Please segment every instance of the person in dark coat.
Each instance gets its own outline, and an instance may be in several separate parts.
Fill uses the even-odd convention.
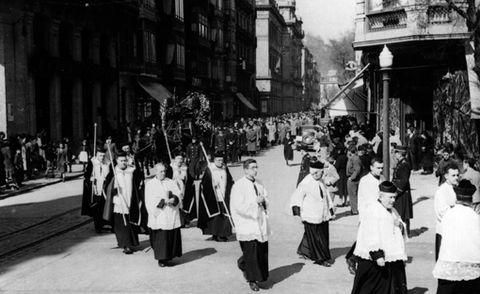
[[[335,158],[335,163],[334,165],[340,178],[337,182],[337,185],[336,183],[338,189],[337,193],[339,197],[344,202],[339,206],[343,207],[347,206],[347,198],[348,194],[347,187],[347,182],[348,178],[346,174],[346,168],[348,160],[348,157],[347,157],[345,148],[338,148],[337,151]]]
[[[144,196],[143,182],[140,177],[139,173],[135,173],[135,168],[128,166],[127,155],[122,151],[117,154],[117,166],[115,166],[114,171],[107,176],[106,183],[106,194],[105,207],[103,213],[103,219],[113,223],[113,229],[116,236],[118,247],[123,249],[124,254],[132,254],[135,246],[139,245],[138,232],[141,220],[147,216],[142,214],[142,208]]]
[[[200,163],[203,159],[203,156],[201,146],[198,141],[198,138],[194,136],[192,139],[191,143],[187,146],[186,155],[189,176],[193,179],[198,179],[198,178],[200,174]]]
[[[238,136],[234,129],[230,128],[228,133],[226,136],[227,148],[228,156],[227,156],[232,163],[234,163],[238,162],[238,146],[237,139],[238,141]]]
[[[287,132],[283,141],[284,151],[284,158],[285,160],[287,165],[289,165],[289,160],[293,160],[293,149],[292,147],[295,142],[294,143],[294,139],[291,135],[289,131],[288,134]]]
[[[425,175],[434,173],[433,172],[434,160],[434,145],[435,143],[433,138],[431,134],[431,132],[432,131],[426,130],[422,136],[421,150],[422,154],[421,164],[423,168],[423,170],[422,174]]]
[[[199,201],[200,205],[197,227],[201,229],[203,234],[212,236],[210,240],[223,242],[228,240],[228,237],[232,235],[231,216],[228,210],[230,202],[230,193],[234,182],[229,170],[224,163],[224,154],[218,151],[214,156],[214,162],[209,164],[201,181],[201,199],[204,201]]]
[[[303,145],[300,149],[301,154],[302,158],[300,166],[300,169],[298,177],[296,187],[305,177],[305,176],[309,174],[309,170],[311,158],[312,158],[308,152],[307,148],[304,146]]]
[[[397,196],[394,207],[397,211],[406,225],[408,235],[410,232],[410,221],[413,217],[413,208],[410,184],[411,167],[406,158],[407,148],[403,146],[397,146],[395,150],[395,156],[397,160],[397,164],[394,169],[392,181],[397,188]]]

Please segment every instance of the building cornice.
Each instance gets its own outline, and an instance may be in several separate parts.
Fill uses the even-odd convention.
[[[401,37],[389,38],[376,39],[372,40],[360,41],[354,41],[353,46],[355,50],[360,50],[367,47],[387,45],[390,44],[411,42],[418,41],[426,41],[449,40],[460,40],[464,39],[466,40],[470,38],[470,33],[461,33],[457,34],[447,34],[413,35]]]

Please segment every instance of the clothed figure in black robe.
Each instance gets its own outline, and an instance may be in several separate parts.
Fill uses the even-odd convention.
[[[307,151],[306,148],[302,148],[301,151],[302,158],[300,166],[300,169],[297,181],[297,186],[309,173],[309,169],[311,157]]]
[[[135,174],[135,168],[128,166],[126,154],[122,152],[117,155],[117,165],[112,173],[107,177],[106,200],[104,212],[103,216],[105,220],[113,222],[113,228],[116,236],[118,247],[123,248],[125,254],[133,254],[133,247],[140,245],[139,244],[137,232],[142,220],[146,216],[142,215],[143,195],[140,194],[143,192],[143,183],[137,172]]]
[[[401,149],[395,149],[395,155],[398,161],[397,165],[394,169],[392,181],[397,187],[397,198],[395,202],[395,208],[398,212],[401,217],[407,228],[407,233],[410,233],[410,221],[413,217],[413,206],[409,178],[410,180],[411,169],[409,164],[405,157],[406,152],[401,146],[396,147]]]
[[[201,184],[201,196],[197,226],[201,229],[204,235],[212,235],[212,240],[217,241],[227,241],[228,237],[232,235],[231,216],[229,211],[227,211],[230,203],[230,194],[233,183],[234,183],[229,170],[224,164],[223,153],[216,153],[214,156],[214,161],[205,172]]]
[[[107,224],[103,219],[103,212],[105,204],[106,193],[105,192],[106,181],[107,177],[111,171],[110,165],[104,161],[105,153],[103,150],[98,150],[95,157],[89,161],[85,170],[84,177],[82,204],[82,210],[81,214],[90,216],[93,218],[95,231],[101,234],[103,227]]]

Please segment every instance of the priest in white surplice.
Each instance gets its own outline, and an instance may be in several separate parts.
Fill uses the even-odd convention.
[[[180,232],[181,222],[179,208],[181,201],[182,194],[177,184],[172,180],[166,177],[166,166],[162,163],[156,164],[156,176],[145,184],[145,196],[146,208],[148,212],[148,226],[151,230],[150,235],[150,239],[155,258],[158,262],[159,267],[163,267],[169,265],[169,261],[175,257],[180,257],[182,253],[181,230]]]
[[[233,185],[231,193],[230,210],[236,230],[236,237],[239,242],[243,254],[238,260],[238,267],[243,273],[250,287],[254,291],[259,291],[259,287],[258,283],[267,280],[269,271],[268,268],[268,237],[270,233],[267,214],[268,202],[267,192],[263,186],[256,179],[258,166],[256,161],[252,159],[247,159],[243,165],[245,176],[240,179]]]
[[[352,294],[369,293],[383,293],[388,294],[407,293],[405,266],[404,262],[407,258],[405,247],[406,231],[406,227],[397,211],[392,207],[395,201],[397,188],[393,183],[384,180],[379,187],[379,197],[378,201],[372,202],[367,209],[368,213],[363,216],[360,223],[357,236],[357,242],[354,254],[360,258],[355,277]]]
[[[433,271],[434,277],[438,279],[438,283],[437,294],[479,293],[480,289],[480,216],[476,213],[472,207],[472,195],[476,192],[476,187],[467,180],[462,180],[454,189],[457,199],[455,205],[446,212],[442,219],[442,241],[438,260]]]

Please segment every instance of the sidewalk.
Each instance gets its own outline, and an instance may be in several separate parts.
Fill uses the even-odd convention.
[[[24,181],[21,186],[19,190],[0,190],[0,200],[19,195],[33,190],[54,184],[62,182],[62,179],[58,177],[52,178],[43,176],[41,173],[38,178],[30,180]],[[83,166],[75,163],[72,167],[72,173],[66,173],[65,177],[65,181],[67,181],[78,178],[83,176]]]

